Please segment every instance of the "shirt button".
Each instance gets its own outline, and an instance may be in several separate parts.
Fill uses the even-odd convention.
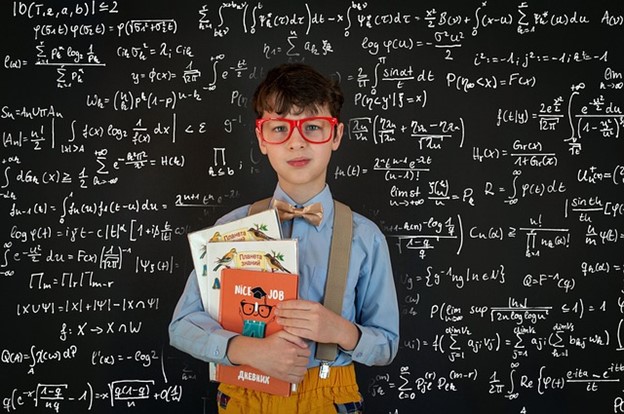
[[[361,357],[362,355],[361,351],[360,353],[359,351],[356,355],[357,357]]]

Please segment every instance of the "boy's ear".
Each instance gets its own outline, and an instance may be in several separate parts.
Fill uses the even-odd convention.
[[[343,136],[344,130],[344,125],[343,123],[339,123],[336,127],[335,134],[332,140],[332,150],[335,151],[339,148]]]
[[[260,135],[260,132],[258,128],[255,128],[255,133],[261,153],[264,155],[267,155],[266,146],[266,144],[262,139]]]

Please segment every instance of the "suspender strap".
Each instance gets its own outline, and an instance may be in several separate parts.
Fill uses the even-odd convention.
[[[334,225],[332,235],[326,284],[323,305],[338,315],[342,315],[342,307],[348,272],[353,226],[351,209],[346,205],[334,200]],[[315,356],[319,360],[333,362],[337,354],[337,344],[325,343],[318,343]],[[254,202],[249,208],[248,215],[254,214],[269,208],[272,197]]]
[[[269,208],[272,197],[270,197],[265,199],[254,202],[249,208],[248,213],[248,215],[252,215],[268,209]]]
[[[328,274],[326,282],[325,291],[324,306],[338,315],[342,315],[342,307],[349,265],[350,252],[352,239],[352,213],[350,208],[344,204],[334,200],[334,226],[332,234],[328,270]],[[318,343],[315,358],[324,361],[334,361],[337,354],[337,344]]]

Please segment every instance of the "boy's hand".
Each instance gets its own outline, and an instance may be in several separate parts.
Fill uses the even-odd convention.
[[[301,338],[282,330],[262,339],[242,336],[237,336],[231,339],[228,349],[228,357],[232,363],[249,365],[262,371],[268,375],[292,383],[298,383],[302,381],[307,369],[310,353],[307,343]]]
[[[345,350],[351,350],[355,348],[359,339],[359,330],[354,324],[326,308],[321,304],[317,302],[302,300],[292,300],[281,302],[277,307],[276,314],[278,323],[283,326],[285,331],[302,338],[309,339],[321,343],[336,343]]]

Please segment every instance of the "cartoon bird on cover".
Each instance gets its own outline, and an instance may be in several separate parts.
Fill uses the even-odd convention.
[[[213,234],[213,235],[209,240],[210,243],[214,242],[218,242],[222,241],[222,237],[221,235],[218,231]]]
[[[249,227],[248,232],[254,239],[259,241],[268,240],[274,240],[274,238],[272,238],[265,234],[261,229],[257,228]]]
[[[283,266],[280,262],[280,260],[284,260],[282,254],[273,252],[273,255],[269,253],[266,253],[265,256],[266,257],[272,272],[280,271],[283,272],[287,273],[291,273],[290,271]]]
[[[207,253],[207,249],[205,245],[203,245],[200,250],[201,252],[200,259],[203,260]],[[207,276],[208,272],[208,268],[206,263],[204,263],[202,267],[202,276]]]
[[[217,263],[216,267],[212,271],[217,271],[221,266],[225,266],[228,269],[229,265],[233,260],[237,252],[235,248],[232,248],[222,257],[216,260],[215,263]]]

